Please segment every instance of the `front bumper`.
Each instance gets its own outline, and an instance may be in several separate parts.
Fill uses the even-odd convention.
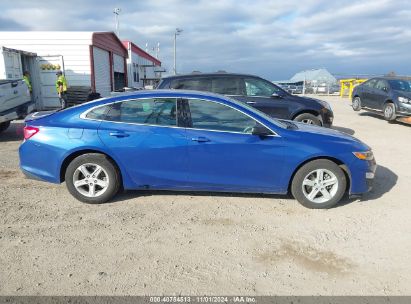
[[[355,160],[350,169],[351,171],[351,178],[350,195],[356,195],[363,194],[367,192],[371,191],[374,182],[377,166],[375,158],[367,161],[363,160]]]

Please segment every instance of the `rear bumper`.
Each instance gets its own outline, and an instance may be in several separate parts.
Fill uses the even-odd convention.
[[[324,127],[330,128],[332,126],[334,117],[333,112],[325,108],[324,108],[321,113],[321,117],[323,126]]]
[[[20,105],[14,108],[4,111],[0,113],[0,123],[1,123],[18,119],[24,117],[35,109],[35,103],[34,101],[30,101],[28,102]]]

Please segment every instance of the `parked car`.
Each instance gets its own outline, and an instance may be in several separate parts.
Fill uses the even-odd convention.
[[[373,78],[355,87],[352,94],[352,106],[355,111],[359,111],[362,109],[376,111],[382,114],[387,121],[393,121],[400,117],[404,117],[411,116],[411,78],[391,77],[380,77],[378,78]]]
[[[25,82],[20,79],[15,80],[0,80],[0,133],[6,130],[10,125],[11,121],[25,116],[29,113],[35,109],[35,103],[31,99],[30,93],[28,88]]]
[[[308,208],[328,208],[337,204],[345,193],[360,194],[369,191],[374,175],[376,165],[371,149],[359,140],[338,131],[300,123],[274,119],[246,104],[221,95],[193,91],[155,90],[135,92],[94,101],[57,112],[33,115],[27,119],[24,131],[24,140],[19,149],[21,170],[28,176],[53,183],[65,182],[70,193],[79,200],[88,203],[103,203],[111,199],[120,189],[155,190],[183,190],[287,194],[289,190],[299,202]]]
[[[197,74],[180,75],[163,78],[159,84],[158,89],[180,89],[206,91],[226,95],[248,104],[267,114],[272,117],[297,121],[320,126],[331,127],[333,120],[333,113],[330,106],[327,102],[312,98],[295,96],[269,81],[256,76],[240,74],[225,73]]]

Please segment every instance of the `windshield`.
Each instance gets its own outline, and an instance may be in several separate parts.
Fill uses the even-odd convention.
[[[388,80],[388,82],[391,88],[394,90],[402,91],[411,92],[411,80]]]

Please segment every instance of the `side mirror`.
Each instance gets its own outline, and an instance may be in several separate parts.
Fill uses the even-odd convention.
[[[388,92],[388,88],[387,87],[383,87],[382,89],[384,92]]]
[[[257,124],[252,130],[252,135],[261,136],[261,137],[271,135],[274,133],[264,126],[260,124]]]
[[[274,93],[270,96],[273,98],[282,98],[282,96],[277,93]]]

